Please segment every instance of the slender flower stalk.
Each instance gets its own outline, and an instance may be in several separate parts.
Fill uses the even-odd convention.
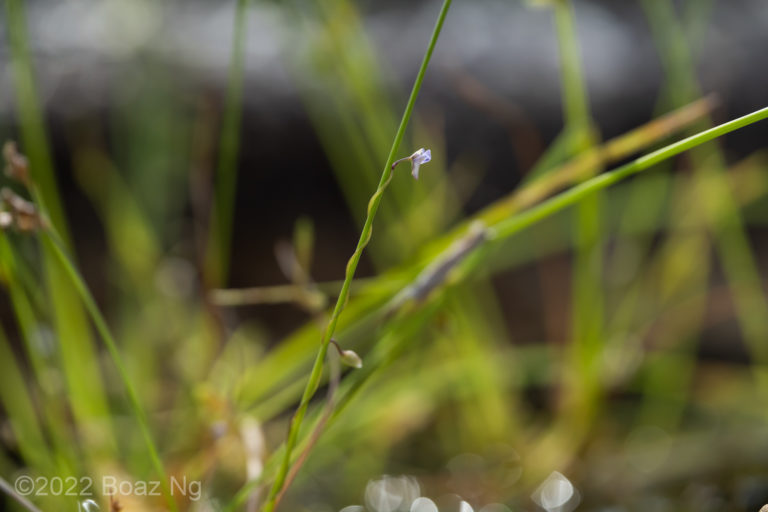
[[[384,192],[392,177],[393,163],[408,124],[432,54],[451,4],[451,0],[444,0],[443,4],[433,31],[394,140],[377,189],[368,203],[367,216],[362,229],[357,246],[346,267],[345,280],[330,318],[321,340],[320,347],[300,402],[291,422],[285,445],[284,456],[263,508],[263,512],[271,512],[275,509],[277,496],[281,493],[291,466],[293,451],[297,443],[302,423],[310,401],[319,387],[324,367],[325,358],[340,315],[346,304],[350,286],[363,251],[371,239],[373,222]]]

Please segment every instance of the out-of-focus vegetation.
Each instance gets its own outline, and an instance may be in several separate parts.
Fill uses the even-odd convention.
[[[433,156],[414,182],[401,163],[383,193],[364,258],[373,272],[353,279],[326,358],[320,353],[320,392],[306,394],[305,386],[344,276],[340,261],[338,281],[320,282],[312,277],[321,245],[319,221],[302,217],[274,251],[284,284],[248,288],[230,278],[234,225],[241,221],[264,253],[274,249],[259,238],[259,227],[275,219],[238,219],[235,203],[240,152],[252,135],[242,132],[248,0],[236,1],[229,73],[220,117],[202,102],[192,101],[173,73],[150,60],[118,98],[108,111],[108,133],[83,125],[68,135],[66,164],[52,152],[29,42],[24,0],[4,0],[3,18],[16,119],[2,121],[0,133],[19,142],[5,147],[0,242],[0,408],[0,462],[5,506],[49,510],[259,510],[267,501],[283,510],[407,511],[602,510],[756,510],[768,499],[768,304],[759,262],[766,249],[758,244],[768,190],[766,155],[761,151],[735,162],[723,153],[720,136],[768,116],[758,103],[754,114],[713,130],[718,99],[702,94],[694,68],[696,39],[709,14],[710,2],[687,1],[683,17],[671,0],[639,0],[656,43],[665,76],[655,119],[619,137],[604,141],[592,116],[571,1],[530,2],[551,15],[556,29],[561,76],[563,131],[540,155],[516,188],[471,216],[463,206],[483,178],[482,162],[445,143],[443,111],[416,107],[405,132],[397,130],[406,95],[393,87],[354,1],[279,4],[291,29],[306,36],[284,59],[354,221],[361,230],[383,166],[424,146]],[[67,221],[68,199],[61,191],[56,169],[68,167],[99,223],[106,253],[85,255],[77,243],[84,228]],[[457,82],[467,100],[504,120],[518,109],[466,75]],[[537,302],[547,337],[540,339],[513,338],[504,313]],[[289,304],[305,314],[289,335],[275,340],[266,306],[255,318],[239,305]],[[294,449],[281,467],[288,424],[304,393],[307,411]],[[504,286],[519,276],[537,276],[523,303],[510,303]],[[131,491],[109,499],[103,478],[132,483]],[[529,132],[513,130],[509,145],[535,152]],[[341,366],[335,347],[360,355],[363,368]],[[32,477],[31,504],[19,505],[19,478]],[[164,482],[147,497],[137,484]],[[387,154],[397,133],[405,136],[396,154]],[[716,344],[713,358],[702,345],[705,338]],[[201,483],[180,493],[177,481]]]

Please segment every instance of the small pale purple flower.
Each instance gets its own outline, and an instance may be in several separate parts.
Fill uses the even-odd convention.
[[[413,153],[409,158],[412,164],[412,175],[414,179],[418,179],[419,175],[419,169],[422,164],[428,163],[431,159],[431,150],[429,149],[420,148],[420,149]]]
[[[412,176],[417,180],[419,176],[419,169],[421,165],[431,161],[431,150],[422,148],[420,148],[410,156],[399,159],[392,164],[391,169],[394,170],[397,165],[402,162],[408,160],[411,162],[412,168]]]
[[[411,155],[411,174],[415,180],[419,179],[419,166],[428,162],[432,159],[432,150],[422,148]]]

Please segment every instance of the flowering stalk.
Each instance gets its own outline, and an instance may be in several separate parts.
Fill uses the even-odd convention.
[[[310,401],[320,384],[326,355],[340,315],[346,304],[350,286],[363,251],[371,237],[373,222],[384,192],[391,179],[395,157],[401,143],[435,46],[452,0],[444,0],[426,52],[417,75],[408,101],[395,137],[377,189],[368,203],[367,216],[362,229],[357,246],[346,267],[345,280],[330,318],[321,340],[320,347],[299,405],[292,419],[285,444],[284,456],[263,508],[263,512],[273,512],[277,503],[276,499],[283,489],[291,464],[292,453],[297,443],[300,429]],[[418,165],[414,164],[417,174]]]

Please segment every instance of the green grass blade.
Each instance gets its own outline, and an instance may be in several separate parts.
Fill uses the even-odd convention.
[[[499,239],[507,238],[564,209],[577,203],[586,196],[604,189],[629,177],[649,169],[657,164],[700,145],[734,131],[768,118],[768,107],[714,127],[645,155],[612,171],[600,175],[572,188],[567,191],[524,212],[502,221],[492,226],[495,231],[494,238]]]
[[[71,404],[75,418],[86,439],[99,441],[98,446],[84,445],[94,453],[114,454],[116,444],[108,422],[109,412],[94,345],[84,313],[75,293],[65,275],[65,271],[50,253],[44,250],[44,262],[46,282],[53,310],[54,323],[61,348],[61,360],[65,375]],[[18,108],[22,141],[29,160],[32,178],[39,187],[41,208],[61,233],[66,245],[69,238],[64,211],[58,193],[41,109],[37,99],[31,56],[27,40],[27,28],[23,0],[7,0],[5,4],[11,61],[11,68]]]
[[[43,434],[43,430],[34,409],[34,402],[27,388],[24,376],[20,370],[21,366],[14,355],[2,325],[0,325],[0,401],[7,416],[21,455],[29,465],[39,471],[50,472],[54,469]]]
[[[147,418],[131,379],[124,364],[116,343],[108,326],[85,283],[67,254],[60,240],[54,235],[48,232],[43,232],[41,238],[43,242],[58,259],[81,298],[106,346],[116,367],[127,394],[132,411],[137,421],[149,455],[155,470],[160,478],[169,508],[173,511],[177,510],[176,504],[171,493],[167,475],[154,443]]]

